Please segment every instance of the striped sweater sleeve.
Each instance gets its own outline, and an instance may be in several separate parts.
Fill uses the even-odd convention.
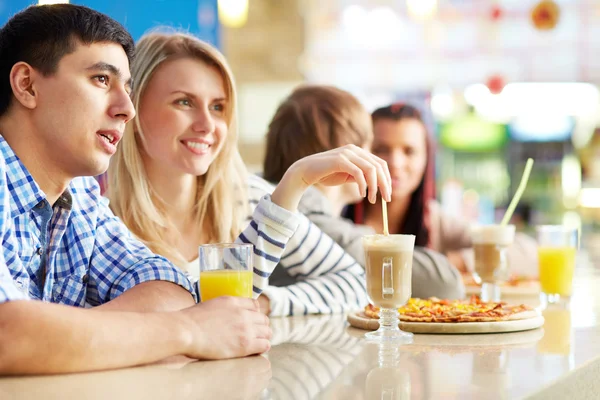
[[[283,268],[296,280],[294,284],[282,287],[267,286],[263,293],[271,300],[271,316],[283,316],[309,314],[324,314],[337,313],[364,307],[367,303],[364,269],[333,240],[302,214],[298,214],[298,228],[288,242],[278,267]],[[252,177],[250,183],[250,202],[255,201],[265,191],[269,192],[273,190],[269,184],[257,177]]]
[[[286,246],[280,265],[297,281],[293,285],[281,287],[268,286],[265,292],[271,302],[271,315],[279,316],[338,313],[364,307],[367,303],[364,269],[334,241],[305,217],[301,215],[299,227]]]
[[[298,215],[280,207],[271,202],[270,195],[265,193],[260,199],[252,215],[249,225],[236,239],[236,243],[245,243],[254,245],[253,270],[253,297],[257,298],[268,285],[268,278],[277,265],[289,239],[294,233],[300,221]]]

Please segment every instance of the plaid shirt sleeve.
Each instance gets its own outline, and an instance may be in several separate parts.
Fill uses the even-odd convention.
[[[0,159],[0,239],[1,243],[0,252],[0,303],[15,300],[21,300],[28,299],[28,296],[18,289],[10,272],[5,255],[7,248],[15,248],[9,242],[7,225],[10,220],[9,214],[10,210],[8,202],[8,188],[6,180],[6,169],[4,159]]]
[[[30,298],[17,288],[6,263],[3,251],[0,251],[0,304],[5,302],[17,300],[25,300]]]
[[[88,293],[88,301],[93,305],[98,305],[110,301],[136,285],[149,281],[158,280],[172,282],[184,288],[198,301],[198,296],[193,286],[184,273],[174,266],[166,259],[153,253],[130,233],[123,223],[115,216],[109,208],[106,199],[102,199],[100,206],[94,251],[92,257],[90,272],[90,278],[97,282],[97,293]]]

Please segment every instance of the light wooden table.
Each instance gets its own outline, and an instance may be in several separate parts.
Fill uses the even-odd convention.
[[[214,362],[191,362],[176,358],[157,365],[106,372],[47,377],[9,378],[0,379],[0,399],[304,399],[518,399],[523,398],[546,399],[591,399],[600,397],[600,276],[588,271],[580,271],[570,309],[553,309],[546,313],[547,321],[544,328],[516,333],[476,335],[416,335],[414,344],[392,348],[383,348],[363,341],[363,331],[349,327],[341,315],[273,319],[274,338],[272,350],[266,356]]]

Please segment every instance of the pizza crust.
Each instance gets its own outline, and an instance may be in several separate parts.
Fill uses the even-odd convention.
[[[541,314],[537,311],[532,309],[533,310],[528,310],[522,311],[511,315],[506,319],[511,320],[516,320],[523,319],[534,318],[540,315]]]

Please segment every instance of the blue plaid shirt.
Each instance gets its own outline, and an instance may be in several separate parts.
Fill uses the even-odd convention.
[[[164,258],[154,254],[131,235],[127,229],[109,209],[107,200],[102,197],[96,180],[91,177],[75,178],[54,205],[49,204],[44,194],[2,136],[0,136],[0,236],[2,243],[0,254],[0,303],[20,299],[34,299],[74,306],[96,306],[112,300],[134,286],[146,281],[161,280],[173,282],[187,289],[197,301],[197,295],[186,276]]]

